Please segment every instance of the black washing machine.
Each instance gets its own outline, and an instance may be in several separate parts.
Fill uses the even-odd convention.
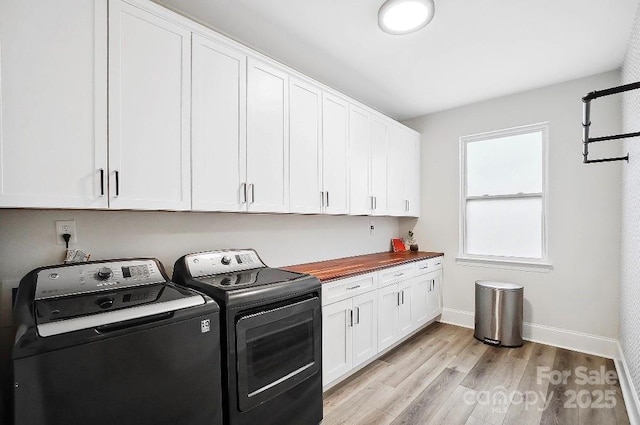
[[[174,268],[173,281],[202,292],[214,298],[221,308],[221,332],[223,367],[224,423],[231,425],[315,425],[322,421],[322,340],[321,283],[316,277],[265,266],[254,250],[224,250],[186,255],[177,261]]]
[[[17,332],[13,353],[14,387],[14,425],[176,425],[222,425],[222,413],[219,334],[219,307],[211,298],[169,282],[161,264],[156,259],[127,259],[44,267],[30,272],[20,282],[15,309]]]

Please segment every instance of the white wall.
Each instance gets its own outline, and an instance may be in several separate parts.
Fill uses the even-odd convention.
[[[625,365],[631,378],[636,396],[640,395],[640,254],[640,139],[635,138],[626,140],[624,146],[626,150],[630,155],[630,162],[623,167],[622,178],[622,235],[620,309],[620,344],[626,361]],[[622,74],[624,84],[640,81],[640,9],[637,13]],[[640,95],[638,91],[629,92],[623,96],[623,132],[635,132],[640,131]]]
[[[91,259],[103,259],[142,256],[159,258],[171,276],[174,262],[182,255],[196,251],[226,248],[254,248],[269,266],[281,266],[376,252],[389,251],[391,238],[399,235],[399,218],[374,218],[375,231],[370,235],[368,217],[236,214],[214,213],[115,211],[32,210],[0,209],[0,280],[7,286],[11,286],[29,271],[37,267],[62,262],[65,247],[56,243],[54,220],[75,219],[77,228],[78,246],[93,254]],[[6,298],[4,305],[6,322]]]
[[[417,220],[403,219],[402,232],[414,227],[421,250],[445,251],[445,274],[443,294],[445,313],[442,319],[473,326],[474,282],[479,279],[509,281],[523,284],[525,288],[525,321],[535,326],[525,326],[525,336],[545,342],[610,355],[618,329],[618,306],[620,238],[620,170],[625,165],[618,163],[583,165],[581,153],[581,97],[591,91],[617,85],[620,81],[619,71],[607,73],[407,120],[406,124],[422,133],[422,216]],[[454,261],[458,253],[459,169],[459,137],[477,133],[535,123],[548,120],[550,126],[549,147],[549,249],[553,270],[547,273],[466,266]],[[605,98],[593,102],[592,117],[592,136],[620,132],[620,99]],[[614,142],[599,148],[598,154],[619,154],[621,144]],[[585,343],[577,333],[591,334]]]

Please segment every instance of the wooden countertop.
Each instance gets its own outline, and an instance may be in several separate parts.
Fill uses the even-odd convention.
[[[421,260],[442,256],[445,254],[434,252],[419,252],[405,251],[403,252],[387,252],[349,257],[311,263],[281,267],[283,269],[295,272],[311,274],[319,279],[323,283],[329,281],[366,273],[390,267]]]

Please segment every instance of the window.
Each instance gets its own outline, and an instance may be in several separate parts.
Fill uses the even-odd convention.
[[[475,260],[485,260],[509,263],[542,264],[547,263],[546,230],[546,159],[548,124],[543,123],[469,136],[461,137],[461,172],[460,259]]]

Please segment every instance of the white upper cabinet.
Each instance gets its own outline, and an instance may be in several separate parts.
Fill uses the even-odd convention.
[[[406,151],[410,147],[403,139],[403,130],[398,126],[390,126],[389,131],[389,135],[388,154],[387,158],[388,162],[388,214],[394,216],[403,216],[407,214],[407,201],[404,190],[405,184],[405,178],[408,177],[408,173],[405,169],[407,168],[407,159],[413,152]]]
[[[194,34],[192,41],[192,209],[203,211],[246,211],[246,194],[245,190],[246,172],[246,55],[198,35]]]
[[[389,185],[388,176],[389,135],[391,126],[388,119],[362,109],[351,106],[350,114],[350,212],[354,215],[389,215],[389,191],[392,190]],[[402,180],[401,176],[396,180]]]
[[[418,216],[420,212],[420,135],[385,116],[160,5],[148,0],[61,0],[45,2],[33,0],[0,0],[0,207],[224,211],[237,212]]]
[[[394,216],[419,216],[420,208],[420,135],[399,125],[390,125],[389,129],[388,162],[388,214]]]
[[[328,214],[349,214],[349,106],[347,102],[335,96],[324,93],[322,107],[322,132],[323,136],[322,149],[322,173],[324,204],[324,212]]]
[[[322,159],[321,127],[322,119],[322,91],[317,87],[291,77],[289,85],[289,119],[290,153],[289,159],[290,175],[290,212],[299,213],[321,213],[324,201],[324,194],[322,188],[322,171],[321,167]]]
[[[287,212],[289,208],[289,145],[288,122],[288,74],[282,70],[249,57],[248,66],[247,109],[247,191],[249,211],[264,212]]]
[[[416,217],[420,217],[420,190],[421,168],[420,163],[421,159],[420,145],[421,141],[420,134],[404,129],[403,134],[405,135],[407,148],[406,150],[405,165],[403,168],[403,182],[404,192],[407,202],[407,210],[405,215]]]
[[[191,32],[183,27],[139,8],[120,1],[110,1],[109,6],[109,126],[110,206],[116,208],[185,210],[191,208],[190,189],[190,120]]]
[[[53,2],[17,0],[1,0],[0,8],[0,207],[106,208],[107,136],[107,6],[103,0],[60,0]]]
[[[370,155],[371,159],[370,182],[370,195],[373,200],[373,204],[372,215],[386,215],[388,211],[387,200],[387,162],[388,128],[388,124],[380,118],[372,116],[370,120]]]
[[[364,110],[351,106],[349,115],[350,119],[350,136],[349,140],[350,148],[350,213],[353,215],[366,215],[370,214],[373,207],[373,200],[370,195],[369,186],[370,158],[370,135],[369,114]]]

